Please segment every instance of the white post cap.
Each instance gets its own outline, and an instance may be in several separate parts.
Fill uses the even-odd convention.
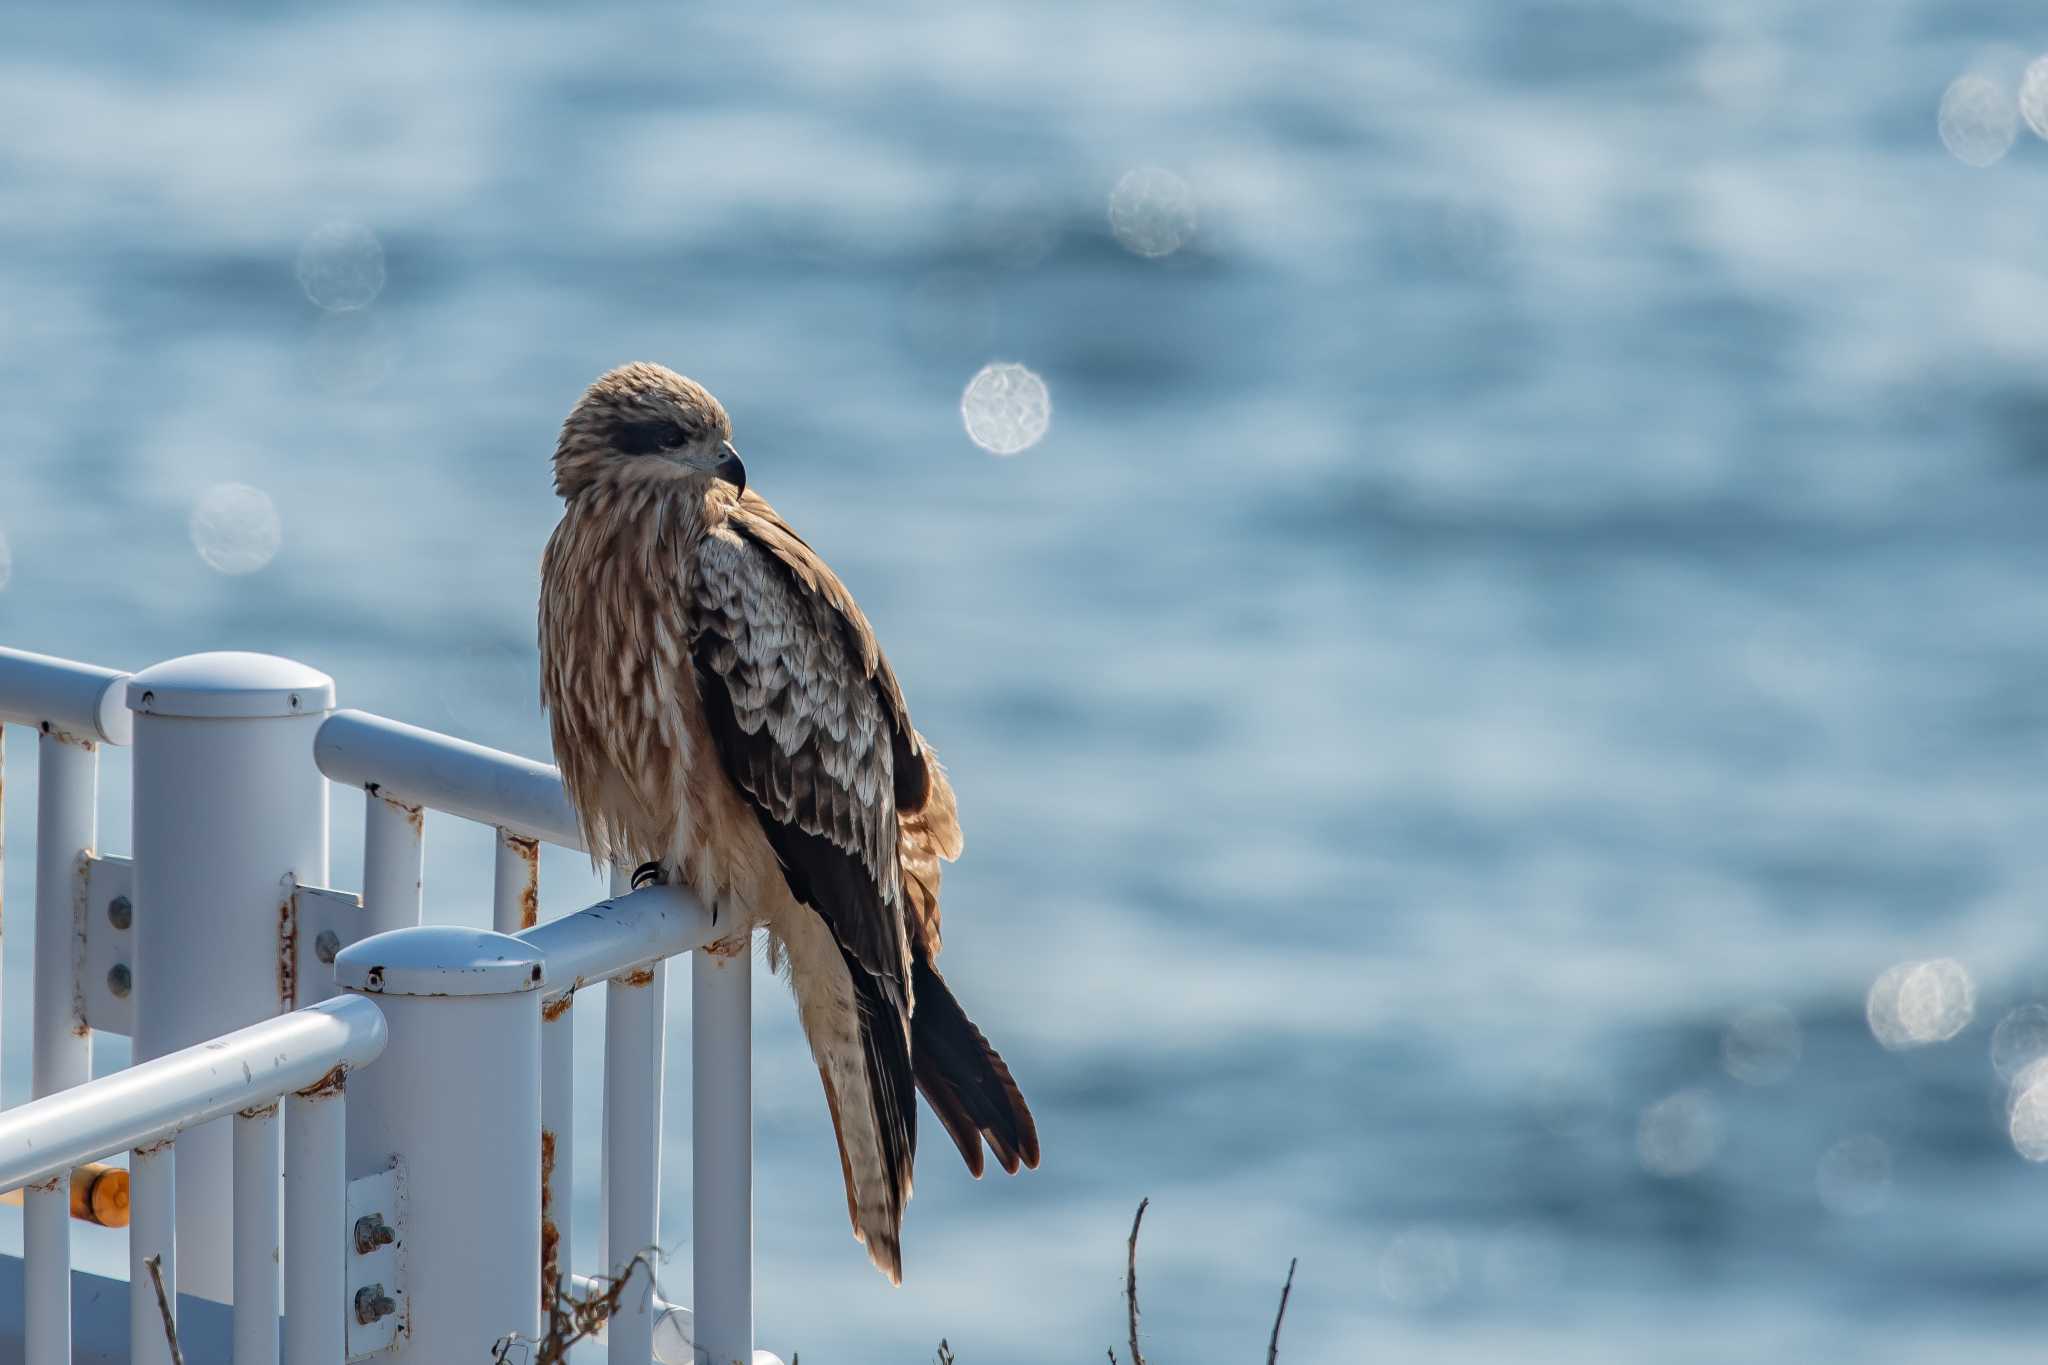
[[[129,709],[142,714],[199,718],[249,718],[290,716],[331,712],[336,701],[333,678],[302,663],[272,655],[244,652],[209,652],[180,657],[150,666],[128,679],[126,696]]]
[[[334,959],[335,982],[343,988],[367,994],[418,996],[475,996],[509,994],[539,989],[546,982],[543,957],[524,941],[501,933],[448,925],[405,927],[373,935],[346,948]]]

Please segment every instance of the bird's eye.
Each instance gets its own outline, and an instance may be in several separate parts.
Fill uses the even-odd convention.
[[[628,455],[643,455],[663,451],[673,451],[688,443],[689,432],[676,422],[656,420],[622,423],[614,431],[612,444],[618,452]]]

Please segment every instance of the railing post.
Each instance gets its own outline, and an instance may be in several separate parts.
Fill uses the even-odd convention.
[[[623,1276],[636,1255],[658,1253],[661,1115],[667,962],[657,961],[609,979],[606,987],[605,1114],[605,1152],[609,1275]],[[652,1267],[634,1270],[606,1329],[609,1365],[640,1365],[651,1357],[654,1324]]]
[[[494,903],[493,928],[501,933],[516,934],[538,923],[538,840],[500,826],[495,832],[496,847],[493,895]]]
[[[753,1144],[751,1097],[751,953],[747,936],[710,945],[692,954],[693,1178],[692,1186],[694,1343],[700,1360],[752,1362],[754,1355],[752,1194]]]
[[[328,882],[328,788],[312,761],[313,736],[335,700],[332,679],[300,663],[259,654],[215,653],[189,656],[152,666],[128,680],[126,697],[134,719],[133,848],[135,867],[135,1059],[148,1060],[288,1010],[295,1004],[291,946],[291,885]],[[232,1300],[232,1154],[229,1128],[223,1121],[181,1136],[177,1204],[188,1291],[221,1301]]]
[[[362,896],[365,933],[376,933],[419,925],[422,909],[424,809],[368,789],[365,804],[365,858]]]
[[[280,1193],[279,1102],[243,1110],[233,1120],[234,1194],[234,1284],[233,1365],[276,1365],[279,1359]]]
[[[405,1233],[409,1327],[392,1359],[398,1365],[442,1365],[448,1361],[488,1360],[495,1340],[516,1333],[531,1338],[540,1327],[540,1012],[545,969],[537,952],[510,936],[449,926],[421,926],[373,935],[343,950],[335,964],[337,986],[376,998],[383,1010],[390,1040],[377,1063],[350,1078],[348,1174],[357,1179],[402,1163],[408,1198]]]
[[[129,1300],[131,1365],[172,1365],[169,1337],[148,1264],[152,1257],[160,1258],[158,1266],[173,1323],[180,1284],[175,1223],[177,1143],[167,1138],[130,1152]]]
[[[75,993],[84,857],[95,848],[98,754],[94,742],[47,730],[40,736],[36,858],[32,1095],[39,1099],[90,1080],[92,1049],[90,1034],[78,1012]],[[25,1276],[25,1355],[28,1360],[65,1362],[71,1359],[71,1325],[69,1191],[62,1177],[25,1193],[24,1230]]]
[[[285,1099],[285,1158],[290,1177],[285,1189],[285,1365],[338,1365],[347,1358],[347,1277],[345,1072],[339,1067],[329,1080]]]
[[[563,1276],[573,1273],[574,1155],[575,1080],[573,993],[566,993],[542,1004],[542,1094],[541,1283],[543,1297],[551,1295]]]

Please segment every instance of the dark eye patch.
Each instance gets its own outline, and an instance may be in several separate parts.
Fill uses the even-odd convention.
[[[665,420],[621,422],[614,430],[612,442],[614,449],[626,455],[642,455],[677,449],[689,441],[690,433],[677,422]]]

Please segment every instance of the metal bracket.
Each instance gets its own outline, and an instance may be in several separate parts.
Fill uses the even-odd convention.
[[[280,964],[289,966],[290,982],[280,982],[280,996],[286,1009],[315,1004],[335,995],[332,964],[337,953],[365,936],[361,898],[355,893],[293,883],[280,915]]]
[[[83,1025],[98,1032],[133,1037],[135,962],[133,924],[136,913],[133,861],[127,857],[87,854],[80,862],[76,928],[79,944],[74,995]],[[282,1011],[333,997],[332,962],[337,952],[365,936],[360,897],[353,893],[293,883],[288,877],[279,910],[279,1003]]]
[[[134,1025],[134,867],[130,858],[88,854],[81,861],[78,935],[80,939],[74,995],[84,1026],[113,1035],[132,1036]]]
[[[409,1329],[409,1307],[405,1279],[404,1176],[402,1162],[396,1162],[387,1170],[349,1182],[346,1193],[347,1274],[345,1299],[347,1360],[354,1363],[395,1349]]]

